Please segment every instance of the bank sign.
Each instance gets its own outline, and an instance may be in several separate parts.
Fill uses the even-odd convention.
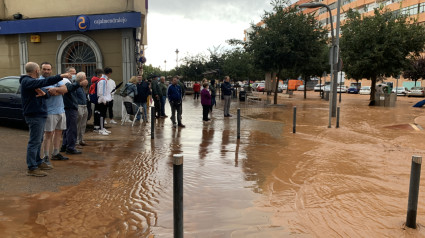
[[[0,21],[0,35],[13,34],[35,33],[67,31],[78,31],[82,32],[87,31],[109,29],[132,28],[137,28],[141,26],[141,12],[133,12],[129,13],[104,14],[100,15],[84,15],[65,17],[46,18],[6,21]]]

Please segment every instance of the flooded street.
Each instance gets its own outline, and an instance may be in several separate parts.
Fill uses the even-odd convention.
[[[277,106],[266,106],[261,102],[247,103],[232,101],[231,118],[223,118],[220,99],[211,122],[202,123],[202,108],[199,101],[195,101],[189,96],[184,100],[183,121],[187,128],[173,129],[169,118],[157,120],[155,140],[151,140],[150,125],[111,125],[112,135],[105,138],[88,131],[86,140],[90,146],[84,148],[81,156],[70,157],[70,161],[53,162],[55,167],[45,178],[25,177],[25,152],[28,131],[1,127],[2,134],[6,135],[0,146],[1,153],[16,153],[14,165],[0,174],[0,237],[173,237],[173,154],[184,154],[184,225],[185,237],[425,237],[425,183],[423,175],[420,187],[417,221],[419,225],[417,230],[405,229],[411,160],[412,155],[425,156],[424,134],[414,124],[425,126],[424,109],[410,107],[423,98],[400,98],[395,108],[368,107],[368,95],[342,95],[340,128],[336,130],[334,118],[332,128],[328,129],[328,102],[319,99],[318,93],[309,92],[307,100],[303,100],[301,93],[297,92],[291,99],[282,95]],[[236,138],[236,107],[242,108],[241,139]],[[292,107],[297,106],[297,134],[292,134]],[[15,141],[13,148],[6,144],[7,140]],[[63,181],[62,176],[73,177],[70,181]],[[169,115],[168,102],[166,111]]]

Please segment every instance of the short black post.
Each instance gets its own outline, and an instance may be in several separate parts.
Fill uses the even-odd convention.
[[[237,111],[237,139],[240,139],[240,123],[241,117],[240,112],[240,108],[238,108]]]
[[[296,133],[296,115],[297,109],[295,105],[293,108],[293,133]]]
[[[339,124],[340,114],[340,107],[337,107],[337,115],[336,128],[339,128]]]
[[[103,130],[104,128],[104,119],[101,115],[100,120],[100,129]]]
[[[151,139],[154,139],[155,137],[154,133],[155,129],[155,107],[152,106],[151,109]]]
[[[409,195],[408,200],[408,206],[406,222],[406,226],[410,228],[416,229],[417,206],[418,204],[419,187],[420,179],[421,168],[422,158],[421,156],[412,156],[411,174],[410,177]]]
[[[173,157],[173,203],[174,225],[174,238],[183,238],[183,154],[174,154]]]

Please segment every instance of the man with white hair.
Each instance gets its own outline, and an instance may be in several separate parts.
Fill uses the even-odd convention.
[[[84,146],[88,145],[84,142],[83,137],[85,133],[87,122],[88,113],[87,104],[87,97],[83,87],[79,87],[76,91],[78,107],[77,129],[77,145]],[[76,82],[80,82],[86,80],[86,74],[83,72],[79,72],[76,76]]]
[[[78,106],[76,90],[80,87],[85,87],[88,83],[86,79],[81,80],[81,73],[80,76],[80,81],[71,82],[65,83],[68,91],[63,97],[65,109],[66,119],[67,128],[64,133],[63,136],[62,150],[65,149],[66,153],[72,155],[77,154],[81,154],[82,152],[76,149],[77,131],[78,110]],[[68,73],[69,72],[73,71],[75,75],[75,68],[67,68]]]
[[[43,140],[43,134],[47,116],[47,107],[44,99],[51,94],[41,90],[40,88],[55,84],[62,80],[62,78],[71,77],[71,74],[64,74],[37,80],[40,75],[40,68],[38,64],[33,62],[29,62],[25,65],[26,75],[21,76],[19,81],[21,85],[21,93],[23,112],[26,122],[29,128],[29,139],[27,149],[27,154],[26,159],[28,168],[27,175],[30,176],[42,177],[48,174],[40,170],[46,170],[53,169],[43,162],[40,156],[41,145]],[[52,89],[51,92],[55,94],[56,89]]]

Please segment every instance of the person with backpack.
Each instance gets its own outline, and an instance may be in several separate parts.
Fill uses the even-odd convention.
[[[107,81],[109,77],[110,77],[112,73],[112,68],[106,67],[103,71],[103,73],[99,80],[95,82],[91,87],[91,91],[90,98],[91,102],[95,104],[94,119],[94,128],[95,132],[97,132],[102,135],[108,135],[112,133],[104,128],[104,121],[106,117],[107,103],[112,100],[112,98],[107,86]],[[92,81],[93,83],[93,78]],[[93,91],[92,89],[93,86]]]
[[[134,97],[134,102],[139,108],[142,107],[143,111],[143,122],[147,123],[148,122],[147,111],[147,104],[149,95],[151,95],[149,84],[146,80],[141,77],[143,76],[137,76],[138,80],[138,82],[136,85],[138,94]],[[141,113],[140,110],[136,117],[136,121],[140,121],[141,117]]]
[[[126,107],[125,109],[124,102],[129,102],[133,103],[134,101],[134,97],[138,94],[136,85],[137,83],[137,77],[135,76],[133,76],[121,91],[120,94],[120,96],[122,96],[123,105],[122,103],[122,115],[123,121],[127,114]]]

